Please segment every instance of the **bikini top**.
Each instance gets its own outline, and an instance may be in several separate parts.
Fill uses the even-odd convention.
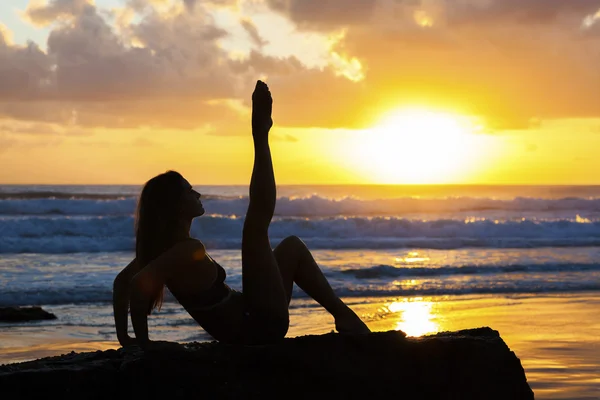
[[[217,268],[217,276],[212,286],[208,289],[192,295],[179,296],[175,296],[182,305],[196,309],[199,308],[209,307],[220,302],[229,295],[230,289],[224,282],[226,278],[226,270],[207,254],[206,255],[214,264]]]

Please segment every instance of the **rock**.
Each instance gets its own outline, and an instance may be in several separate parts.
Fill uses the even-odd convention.
[[[40,307],[35,306],[33,307],[0,307],[0,322],[17,322],[37,320],[45,320],[54,319],[58,318],[55,315],[44,310]]]
[[[400,331],[378,332],[362,336],[347,336],[336,334],[290,338],[274,345],[256,346],[236,346],[217,343],[191,343],[163,350],[144,353],[137,347],[102,352],[71,354],[23,363],[0,366],[0,385],[4,398],[28,398],[36,396],[79,399],[181,398],[234,399],[258,398],[363,399],[367,398],[404,399],[456,399],[517,400],[534,398],[519,360],[495,331],[489,328],[443,333],[420,338],[408,338]]]

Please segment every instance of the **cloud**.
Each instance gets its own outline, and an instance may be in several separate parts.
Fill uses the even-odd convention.
[[[34,2],[30,3],[25,11],[25,15],[35,26],[46,26],[64,18],[70,18],[81,13],[83,10],[91,5],[90,0],[50,0],[46,3],[41,5]]]
[[[599,9],[596,13],[588,15],[583,19],[582,26],[584,29],[588,29],[594,26],[600,19],[600,11]]]
[[[365,22],[347,26],[344,37],[334,49],[356,58],[364,67],[367,76],[362,84],[363,90],[355,90],[355,102],[362,106],[349,108],[348,115],[358,110],[378,109],[415,104],[485,117],[492,130],[527,129],[532,118],[594,117],[600,115],[600,75],[595,67],[600,61],[598,54],[587,49],[600,45],[598,38],[582,36],[579,28],[582,18],[598,9],[598,1],[586,0],[565,1],[557,0],[506,0],[446,2],[438,1],[405,1],[379,0],[370,20],[365,13]],[[323,20],[308,13],[297,13],[290,16],[301,29],[311,29],[311,21],[301,21],[301,15],[314,22]],[[332,14],[325,25],[333,32],[349,20],[343,15]],[[415,17],[416,11],[426,11],[432,22],[424,27]],[[272,3],[273,8],[290,12],[290,2]],[[322,92],[327,93],[329,88],[336,85],[332,79],[322,85]],[[322,100],[329,106],[340,99],[332,96]],[[360,3],[348,0],[345,7],[350,8]]]
[[[13,36],[11,31],[4,24],[0,23],[0,46],[2,45],[6,46],[7,45],[12,45],[13,43]]]
[[[234,98],[249,91],[253,81],[241,73],[234,74],[230,67],[228,54],[217,43],[228,33],[215,26],[210,15],[198,4],[194,13],[175,11],[166,15],[149,9],[139,22],[131,25],[127,34],[133,36],[137,45],[128,45],[95,6],[81,1],[57,0],[29,10],[29,14],[39,22],[68,13],[73,17],[68,24],[59,24],[52,29],[48,38],[48,50],[45,54],[35,43],[24,46],[11,46],[4,41],[0,41],[0,117],[66,124],[76,112],[79,124],[92,127],[168,126],[186,128],[202,126],[212,119],[236,117],[236,113],[224,106],[207,105],[211,99]]]
[[[366,108],[365,103],[368,99],[364,85],[353,82],[342,76],[331,66],[323,68],[306,68],[296,57],[278,58],[264,55],[252,50],[248,58],[234,64],[234,70],[253,76],[265,75],[269,77],[267,81],[273,94],[274,100],[274,109],[276,124],[288,126],[305,126],[331,128],[351,125],[355,126],[364,125],[360,117]],[[348,116],[352,116],[360,122],[353,121]]]
[[[56,70],[57,95],[62,98],[73,99],[105,100],[117,98],[163,96],[184,97],[188,96],[209,98],[235,95],[234,84],[222,62],[228,57],[216,42],[227,33],[213,25],[208,17],[200,13],[191,14],[183,13],[170,17],[164,17],[157,13],[151,14],[132,27],[132,32],[140,46],[126,46],[112,29],[93,7],[87,7],[76,19],[73,24],[53,31],[48,38],[49,55],[57,59]]]
[[[336,29],[341,27],[372,26],[386,18],[393,20],[397,24],[403,24],[409,21],[414,22],[416,11],[418,15],[430,14],[436,21],[454,25],[467,24],[482,24],[506,22],[521,24],[553,23],[559,18],[571,15],[583,17],[598,10],[599,4],[597,0],[467,0],[456,1],[436,0],[327,0],[317,1],[295,0],[266,0],[267,4],[275,11],[285,15],[302,29]]]
[[[0,40],[0,100],[4,98],[9,98],[13,100],[22,100],[37,96],[46,91],[47,88],[52,85],[53,77],[52,65],[51,61],[45,53],[39,49],[37,45],[31,42],[24,46],[11,45],[4,40]]]
[[[39,123],[29,123],[25,122],[17,121],[4,122],[0,121],[0,132],[15,134],[42,135],[58,135],[62,131],[61,127],[55,124]]]
[[[53,0],[28,6],[26,18],[50,30],[46,52],[33,43],[14,45],[0,33],[0,118],[44,124],[61,124],[82,129],[151,127],[181,129],[211,129],[214,134],[242,134],[247,128],[250,95],[256,78],[266,76],[275,98],[275,122],[280,126],[339,128],[369,127],[380,114],[393,107],[418,105],[485,117],[489,129],[528,129],[533,118],[600,117],[600,93],[599,54],[589,50],[600,46],[600,36],[581,28],[582,21],[598,12],[598,0],[465,0],[453,2],[438,0],[265,0],[227,0],[195,1],[129,0],[125,8],[111,15],[96,2],[80,0]],[[243,14],[249,3],[260,13],[260,4],[289,19],[300,30],[330,41],[331,51],[319,67],[307,67],[297,49],[286,49],[288,56],[277,56],[275,40],[268,36],[269,27],[257,29],[257,21],[268,21],[265,15]],[[236,7],[237,32],[247,33],[233,39],[226,26],[217,24],[214,11],[220,7]],[[248,53],[232,55],[220,44],[225,39],[244,40]]]
[[[263,39],[258,32],[258,31],[252,20],[246,18],[242,18],[240,22],[242,26],[249,36],[254,45],[258,46],[259,48],[264,46],[269,43]]]
[[[6,134],[34,136],[44,136],[48,137],[57,136],[90,136],[94,132],[76,125],[41,122],[27,122],[16,120],[0,120],[0,131]]]
[[[450,22],[456,24],[496,24],[502,21],[514,24],[555,24],[559,19],[573,17],[580,19],[584,16],[598,9],[599,3],[595,0],[495,0],[489,1],[469,0],[462,2],[457,2],[451,7],[446,7],[447,15]]]
[[[338,27],[358,24],[362,24],[370,19],[377,5],[378,0],[321,0],[317,1],[295,0],[267,0],[267,3],[272,9],[285,15],[292,21],[304,29],[330,29]]]
[[[195,7],[196,3],[196,0],[183,0],[186,7],[189,11],[193,11]]]

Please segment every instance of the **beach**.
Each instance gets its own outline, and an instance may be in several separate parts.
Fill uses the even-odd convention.
[[[484,297],[455,296],[399,298],[386,299],[376,298],[355,298],[345,299],[373,331],[403,330],[412,336],[484,326],[489,326],[497,330],[510,349],[519,357],[537,399],[596,399],[600,394],[600,380],[598,373],[600,354],[600,317],[597,312],[600,302],[598,293],[582,293],[577,295]],[[98,329],[72,325],[67,328],[58,323],[34,322],[0,327],[0,363],[18,362],[75,352],[115,349],[120,347],[113,333],[106,333],[103,340],[98,340]],[[287,337],[328,333],[334,329],[332,318],[315,303],[307,300],[293,301],[291,312],[291,325]],[[174,322],[165,332],[152,335],[157,340],[210,340],[195,323],[174,305],[170,305],[155,318],[167,318]],[[64,308],[49,306],[49,310],[59,315]],[[81,313],[86,313],[85,306],[79,306]]]
[[[276,213],[269,232],[274,247],[287,235],[297,235],[305,241],[336,292],[361,316],[373,331],[401,330],[412,336],[487,326],[496,330],[521,361],[537,399],[597,399],[600,395],[600,315],[600,211],[600,188],[596,187],[351,187],[283,187],[279,189]],[[111,302],[113,278],[133,257],[133,212],[139,187],[129,186],[16,187],[0,185],[0,307],[38,305],[58,316],[56,320],[19,323],[0,323],[0,363],[11,363],[67,353],[117,348]],[[208,214],[194,221],[191,234],[204,242],[210,254],[227,270],[227,282],[233,289],[241,289],[241,256],[239,248],[243,214],[247,204],[246,187],[200,187]],[[187,342],[212,340],[167,293],[164,309],[149,318],[151,339]],[[296,287],[290,309],[291,321],[288,337],[327,333],[334,329],[333,319]]]

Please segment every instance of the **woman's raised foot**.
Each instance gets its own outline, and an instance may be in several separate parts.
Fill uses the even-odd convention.
[[[255,139],[262,138],[266,138],[273,124],[272,115],[272,106],[273,100],[267,84],[259,80],[258,80],[252,96],[253,107],[252,114],[252,131]]]

